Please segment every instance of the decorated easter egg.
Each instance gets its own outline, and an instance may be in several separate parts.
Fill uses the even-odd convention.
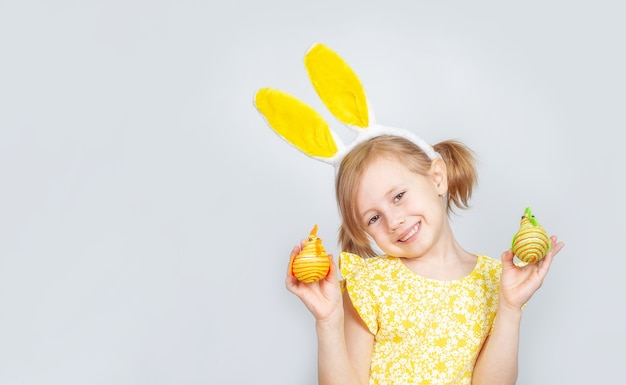
[[[305,244],[300,253],[293,257],[290,263],[289,270],[292,276],[303,282],[308,283],[315,282],[327,276],[330,270],[330,258],[323,247],[321,238],[317,236],[318,225],[316,224],[311,231]]]
[[[514,236],[512,242],[512,251],[518,259],[524,262],[531,263],[537,262],[544,258],[550,249],[550,240],[545,229],[538,223],[529,206],[525,211],[520,222],[520,228]]]

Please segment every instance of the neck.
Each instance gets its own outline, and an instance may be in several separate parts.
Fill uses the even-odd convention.
[[[428,250],[424,255],[414,258],[401,258],[404,264],[415,273],[427,278],[442,280],[455,280],[467,276],[474,269],[477,259],[475,255],[468,252],[462,248],[453,236],[451,231],[445,231],[442,236],[432,249]]]

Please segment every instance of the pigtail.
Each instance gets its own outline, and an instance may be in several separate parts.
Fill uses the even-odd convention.
[[[447,166],[448,190],[446,204],[448,212],[453,211],[453,205],[461,209],[468,209],[473,188],[477,183],[477,173],[474,154],[469,148],[460,142],[453,140],[447,140],[434,145],[434,149],[441,155]]]
[[[362,233],[353,235],[347,230],[345,226],[340,226],[338,234],[338,241],[342,251],[358,255],[364,258],[375,257],[379,254],[373,249],[368,238]],[[363,238],[359,242],[359,238]]]

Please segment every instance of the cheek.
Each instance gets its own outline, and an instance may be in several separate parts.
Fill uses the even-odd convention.
[[[378,228],[373,231],[370,231],[367,233],[369,236],[374,242],[379,244],[387,242],[387,239],[386,234],[381,225]]]

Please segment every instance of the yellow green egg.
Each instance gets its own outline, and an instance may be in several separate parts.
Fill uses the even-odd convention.
[[[514,236],[512,242],[512,251],[518,259],[524,262],[531,263],[537,262],[544,258],[550,249],[550,240],[545,230],[537,221],[532,213],[530,207],[527,207],[520,221],[520,228]]]

